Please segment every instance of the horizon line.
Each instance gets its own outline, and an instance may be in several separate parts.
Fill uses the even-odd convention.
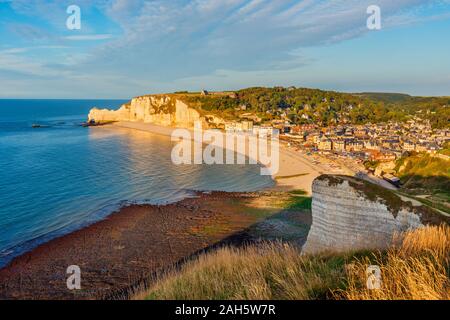
[[[59,98],[55,97],[49,98],[47,97],[43,98],[21,97],[0,97],[0,100],[129,100],[138,97],[149,95],[178,94],[176,93],[199,93],[205,90],[211,92],[235,92],[247,89],[256,88],[267,88],[265,89],[283,88],[288,89],[286,88],[294,87],[297,89],[307,89],[341,93],[356,95],[361,94],[389,94],[406,95],[415,98],[450,98],[450,93],[447,95],[417,95],[405,92],[389,91],[378,90],[376,91],[362,91],[358,92],[350,91],[341,91],[333,89],[325,89],[312,87],[294,86],[278,86],[250,86],[234,90],[229,89],[217,90],[209,90],[203,88],[197,91],[181,90],[176,90],[172,92],[160,92],[146,93],[125,98],[100,97],[94,98],[85,97],[81,98],[80,97],[76,98]]]

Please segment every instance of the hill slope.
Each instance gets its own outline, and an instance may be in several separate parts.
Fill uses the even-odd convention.
[[[441,192],[448,193],[450,189],[450,161],[443,159],[437,157],[429,154],[419,153],[400,159],[397,164],[396,170],[403,183],[403,187],[407,189],[417,189],[434,190],[434,192]]]
[[[371,100],[378,101],[386,103],[404,103],[404,102],[412,100],[414,98],[411,96],[406,94],[396,93],[385,93],[369,92],[366,92],[362,93],[354,94],[357,96],[363,97]]]
[[[450,227],[428,227],[407,233],[397,238],[398,245],[384,252],[375,252],[365,251],[343,254],[301,255],[298,250],[288,245],[274,245],[250,246],[242,249],[224,248],[209,254],[201,256],[183,266],[180,271],[170,272],[148,290],[138,293],[134,299],[184,299],[188,300],[235,299],[261,300],[270,299],[284,300],[327,299],[347,299],[351,300],[370,299],[450,299],[450,280],[448,276],[450,269]],[[368,265],[379,265],[382,276],[382,286],[380,290],[367,290],[367,270]]]

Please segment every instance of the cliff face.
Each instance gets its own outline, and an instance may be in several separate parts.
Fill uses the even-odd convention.
[[[334,251],[344,251],[362,249],[380,249],[385,248],[391,244],[394,233],[417,228],[423,226],[421,214],[416,213],[416,209],[409,204],[404,202],[395,194],[390,191],[355,178],[340,176],[325,176],[317,177],[313,184],[312,189],[313,193],[312,210],[313,223],[306,242],[303,248],[303,252],[310,253],[329,250]]]
[[[130,103],[124,105],[118,110],[99,109],[95,108],[90,111],[88,118],[89,121],[101,122],[112,121],[136,121],[166,126],[172,126],[186,128],[193,128],[195,120],[205,122],[204,118],[200,116],[200,113],[175,97],[167,95],[159,96],[145,96],[132,99]]]

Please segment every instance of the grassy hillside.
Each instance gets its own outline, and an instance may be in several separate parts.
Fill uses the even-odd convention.
[[[411,95],[396,93],[382,93],[371,92],[367,92],[358,94],[355,95],[363,97],[376,101],[381,101],[385,103],[403,103],[409,101],[410,101],[414,98],[410,96]]]
[[[214,114],[219,114],[228,119],[236,118],[240,113],[250,112],[256,114],[266,121],[278,118],[282,114],[286,113],[287,117],[294,123],[312,123],[326,125],[351,122],[356,124],[384,122],[391,120],[398,121],[404,121],[413,115],[420,114],[431,121],[432,125],[437,128],[448,127],[450,122],[450,97],[414,97],[402,94],[390,93],[369,93],[353,94],[305,88],[291,88],[276,87],[272,88],[254,87],[231,92],[215,93],[204,96],[197,93],[179,93],[178,96],[192,106]]]
[[[444,146],[442,150],[439,151],[439,153],[450,157],[450,142],[447,142]]]
[[[450,226],[429,227],[407,233],[396,237],[395,246],[384,252],[362,252],[342,254],[301,255],[298,249],[288,245],[276,244],[268,244],[240,249],[232,248],[223,248],[216,251],[199,257],[183,266],[181,270],[168,273],[147,290],[141,291],[135,295],[135,299],[279,299],[450,299]],[[374,264],[380,266],[382,277],[382,286],[380,290],[368,290],[366,284],[367,279],[366,272],[367,267]]]
[[[433,190],[434,193],[450,193],[450,161],[448,160],[442,159],[429,154],[419,153],[400,159],[397,164],[396,170],[403,183],[403,187],[410,190],[417,189],[427,191]]]
[[[402,186],[399,192],[404,193],[427,206],[438,210],[442,213],[450,215],[450,161],[439,157],[424,153],[420,153],[398,159],[395,169],[402,182]],[[443,154],[447,153],[449,149],[444,149]]]

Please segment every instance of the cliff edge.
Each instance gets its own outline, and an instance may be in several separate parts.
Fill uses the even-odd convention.
[[[185,128],[193,128],[196,121],[201,121],[208,128],[208,124],[206,118],[201,116],[200,112],[195,109],[190,107],[176,95],[151,95],[133,98],[130,103],[122,105],[120,109],[116,110],[98,109],[93,107],[88,116],[88,122],[94,121],[98,123],[116,121],[131,121],[149,123],[158,125]]]
[[[425,207],[415,207],[409,202],[405,202],[398,195],[391,191],[357,178],[345,176],[323,175],[314,180],[312,187],[313,198],[312,203],[312,225],[306,242],[303,248],[303,253],[313,253],[323,251],[348,251],[362,249],[383,249],[389,246],[395,233],[419,228],[427,224],[439,224],[439,219]]]

